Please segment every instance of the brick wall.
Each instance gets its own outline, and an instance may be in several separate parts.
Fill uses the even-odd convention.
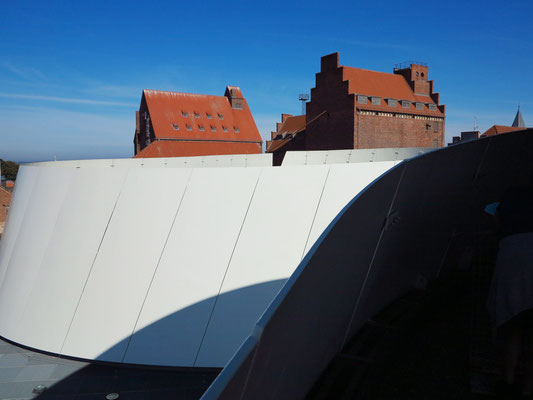
[[[357,114],[355,134],[358,145],[357,148],[374,148],[397,147],[440,147],[444,146],[444,120],[438,121],[415,119],[410,115],[405,118]]]
[[[146,101],[143,95],[138,113],[136,117],[139,124],[139,129],[136,129],[136,144],[134,141],[135,154],[143,150],[147,145],[147,138],[150,137],[150,142],[154,140],[155,136],[153,131],[153,127],[151,121],[151,117],[148,126],[149,126],[148,135],[147,132],[147,125],[145,116],[149,116],[148,107],[147,109]]]
[[[343,74],[342,68],[338,68],[338,52],[321,58],[321,72],[316,75],[316,87],[311,89],[311,101],[306,104],[306,150],[354,149],[355,96],[348,93],[348,82],[342,80]]]

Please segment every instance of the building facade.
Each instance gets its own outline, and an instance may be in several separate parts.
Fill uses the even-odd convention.
[[[400,147],[443,147],[445,139],[445,106],[440,104],[439,93],[434,93],[434,82],[428,79],[428,66],[415,63],[400,65],[391,73],[386,73],[339,65],[339,53],[334,53],[321,58],[321,71],[316,74],[316,85],[311,90],[311,100],[307,103],[305,119],[304,150],[364,149],[369,148]],[[283,153],[290,142],[282,146],[273,146],[274,152]]]
[[[439,104],[439,94],[433,91],[433,81],[428,80],[428,66],[412,64],[395,68],[393,73],[384,73],[339,65],[339,53],[334,53],[321,58],[321,71],[317,74],[315,88],[311,89],[311,100],[307,105],[306,145],[308,150],[380,148],[385,147],[440,147],[444,146],[445,121],[445,106]]]
[[[246,100],[243,96],[240,88],[235,86],[227,86],[224,96],[218,96],[151,90],[144,90],[142,96],[139,110],[136,114],[136,128],[134,138],[134,156],[139,158],[148,157],[169,157],[235,154],[257,154],[262,152],[262,140]]]

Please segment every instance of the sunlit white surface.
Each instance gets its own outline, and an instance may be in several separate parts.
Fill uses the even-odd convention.
[[[256,321],[328,224],[359,191],[393,165],[396,161],[285,166],[281,168],[264,165],[271,157],[213,156],[185,160],[167,159],[95,160],[38,163],[22,167],[17,183],[15,199],[1,244],[0,267],[4,275],[0,297],[0,336],[35,349],[76,357],[117,362],[192,367],[222,367],[229,360]]]

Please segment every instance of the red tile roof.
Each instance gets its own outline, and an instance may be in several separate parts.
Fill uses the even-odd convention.
[[[262,140],[245,99],[242,99],[242,109],[236,109],[231,107],[228,97],[152,90],[144,90],[143,94],[150,114],[153,128],[156,138],[174,139],[217,140],[224,139],[242,141],[252,141],[261,142]],[[239,88],[229,86],[227,90],[234,90],[234,97],[242,98],[242,94]]]
[[[364,109],[389,112],[430,115],[441,117],[445,116],[438,108],[434,111],[428,109],[427,103],[436,104],[430,96],[420,95],[415,94],[408,83],[402,75],[373,71],[357,68],[343,66],[343,80],[348,81],[349,87],[349,93],[370,96],[381,97],[381,105],[373,105],[369,98],[367,104],[362,104],[356,103],[357,109]],[[404,108],[398,100],[396,107],[389,107],[385,100],[388,98],[411,101],[410,108]],[[419,102],[424,103],[424,109],[420,110],[416,109],[415,102]]]
[[[213,155],[242,154],[256,154],[261,153],[261,144],[255,143],[218,142],[208,141],[177,141],[157,140],[138,153],[134,158],[150,158],[163,157],[167,158],[174,157],[198,156]]]
[[[7,213],[6,211],[10,204],[12,193],[8,191],[2,187],[0,187],[0,224],[3,224],[6,220]]]
[[[521,130],[525,130],[524,129],[523,127],[515,127],[496,125],[494,125],[490,128],[479,137],[482,137],[491,136],[504,133]]]
[[[292,137],[288,138],[275,140],[270,141],[267,149],[266,150],[267,154],[275,151],[281,148],[291,141]]]
[[[295,116],[287,117],[277,133],[280,134],[295,134],[305,130],[306,124],[306,115]]]

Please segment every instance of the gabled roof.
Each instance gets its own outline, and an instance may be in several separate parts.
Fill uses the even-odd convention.
[[[519,127],[514,127],[498,125],[494,125],[490,128],[479,137],[482,137],[491,136],[504,133],[515,131],[523,130],[525,128]]]
[[[277,134],[295,134],[305,130],[306,124],[306,115],[295,116],[287,117],[280,128]]]
[[[163,157],[167,158],[174,157],[199,156],[237,154],[254,154],[261,153],[261,144],[255,143],[218,142],[210,141],[175,141],[156,140],[133,157],[136,158],[150,158]]]
[[[270,141],[267,149],[266,150],[267,153],[270,153],[280,149],[283,147],[292,140],[292,137],[288,138],[275,140]]]
[[[349,93],[370,96],[380,97],[382,100],[381,105],[373,105],[370,100],[365,104],[357,104],[357,108],[389,112],[413,113],[443,117],[445,115],[437,108],[435,111],[429,110],[427,104],[433,104],[437,105],[430,96],[420,95],[415,94],[408,83],[402,75],[368,70],[357,68],[343,66],[343,80],[348,81],[349,87]],[[405,108],[399,103],[394,107],[389,107],[383,100],[388,98],[399,100],[406,100],[412,103],[409,108]],[[425,103],[422,110],[416,109],[415,102]]]
[[[512,124],[512,127],[518,127],[525,128],[525,124],[520,110],[520,106],[518,106],[517,114],[516,115],[514,120]]]
[[[306,125],[306,115],[301,115],[297,116],[290,116],[286,118],[283,122],[276,135],[277,139],[267,142],[267,146],[266,151],[268,153],[273,152],[280,149],[290,142],[296,135],[300,133],[305,131]]]
[[[261,142],[262,140],[245,99],[242,99],[242,109],[232,108],[228,97],[153,90],[143,90],[143,96],[148,108],[155,136],[159,139],[170,139],[219,140],[224,139],[238,141],[252,141]],[[226,92],[234,89],[234,97],[243,97],[239,87],[227,87]]]

